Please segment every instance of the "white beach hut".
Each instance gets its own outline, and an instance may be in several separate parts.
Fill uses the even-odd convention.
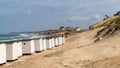
[[[52,43],[52,47],[55,47],[54,37],[51,37]]]
[[[58,43],[58,47],[60,45],[59,36],[57,36]]]
[[[44,43],[43,45],[43,39],[41,38],[39,39],[40,45],[40,50],[43,51],[44,49],[44,45],[43,47]]]
[[[45,49],[43,49],[42,39],[41,38],[39,39],[35,39],[35,51],[37,52],[39,52]]]
[[[46,45],[47,49],[53,48],[52,47],[52,39],[50,37],[46,37]]]
[[[58,46],[59,45],[58,38],[59,37],[56,37],[54,38],[55,46]]]
[[[10,42],[6,42],[6,51],[7,61],[12,61],[18,59],[18,49],[19,47],[17,42],[15,41],[8,41]]]
[[[23,53],[22,52],[22,42],[20,41],[16,42],[18,43],[18,47],[17,51],[18,53],[18,57],[21,57]]]
[[[2,43],[0,43],[0,65],[6,63],[6,44]]]
[[[65,44],[65,36],[63,36],[63,44]]]
[[[26,39],[20,41],[22,41],[22,53],[25,54],[31,54],[35,52],[35,41],[30,39],[28,39],[24,40]]]
[[[62,39],[62,43],[65,44],[65,36],[63,34]]]
[[[58,39],[59,45],[62,45],[63,41],[62,43],[62,36],[59,36]]]
[[[43,49],[46,50],[47,49],[46,44],[46,38],[42,38]]]

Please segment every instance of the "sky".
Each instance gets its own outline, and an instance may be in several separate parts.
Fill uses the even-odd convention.
[[[71,26],[84,28],[88,28],[90,25],[95,23],[98,22],[103,19],[105,15],[111,16],[116,13],[116,12],[120,10],[120,0],[0,0],[0,33],[18,32],[25,31],[39,31],[49,29],[55,29],[60,27],[61,26]]]

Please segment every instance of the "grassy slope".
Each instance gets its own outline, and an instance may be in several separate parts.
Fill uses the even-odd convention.
[[[111,22],[116,23],[114,22],[118,22],[119,19],[120,21],[120,16],[114,16],[112,17],[107,19],[103,21],[102,21],[90,26],[89,28],[92,29],[98,28],[102,26],[104,26],[110,23]]]
[[[113,34],[114,33],[119,30],[120,30],[120,15],[116,15],[118,16],[114,16],[102,21],[90,26],[89,29],[95,29],[100,27],[105,26],[104,29],[100,30],[97,34],[96,37],[102,37]]]

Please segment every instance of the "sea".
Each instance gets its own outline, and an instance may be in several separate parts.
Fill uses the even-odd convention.
[[[0,34],[0,41],[9,41],[14,40],[25,39],[38,38],[46,37],[46,35],[42,35],[34,34]]]

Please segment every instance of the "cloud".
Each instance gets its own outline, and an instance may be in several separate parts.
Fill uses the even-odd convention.
[[[100,14],[97,14],[94,16],[96,19],[100,19],[101,18]]]
[[[30,15],[34,13],[36,13],[32,10],[26,10],[28,11],[24,11],[23,14]]]
[[[104,0],[108,3],[120,2],[120,0]]]
[[[0,25],[2,32],[2,27],[6,27],[6,22],[7,24],[7,25],[16,26],[15,24],[19,22],[18,26],[21,25],[21,22],[26,24],[30,23],[30,27],[31,26],[35,24],[34,22],[37,22],[37,24],[44,28],[46,28],[42,26],[48,26],[47,24],[53,25],[52,27],[55,25],[53,24],[57,24],[59,27],[59,24],[62,24],[61,21],[61,19],[65,19],[63,24],[64,24],[68,23],[66,24],[71,25],[69,24],[76,25],[80,25],[80,26],[84,24],[84,25],[88,25],[92,23],[94,23],[100,20],[105,14],[109,15],[114,13],[118,11],[119,9],[120,3],[119,5],[120,0],[0,0],[0,16],[1,18],[0,22],[4,24],[4,26]],[[9,24],[9,23],[13,23],[14,24]],[[25,29],[21,29],[19,30],[23,30]],[[32,30],[32,27],[31,29],[28,30]],[[7,26],[9,27],[11,26]],[[7,29],[6,31],[8,31]]]
[[[87,17],[75,16],[70,17],[67,21],[66,19],[65,22],[72,22],[70,23],[79,22],[94,22],[100,20],[102,18],[100,14],[95,14],[95,15]]]
[[[76,16],[72,16],[71,19],[71,21],[77,21],[75,22],[82,21],[87,21],[91,19],[88,17],[84,17]]]

